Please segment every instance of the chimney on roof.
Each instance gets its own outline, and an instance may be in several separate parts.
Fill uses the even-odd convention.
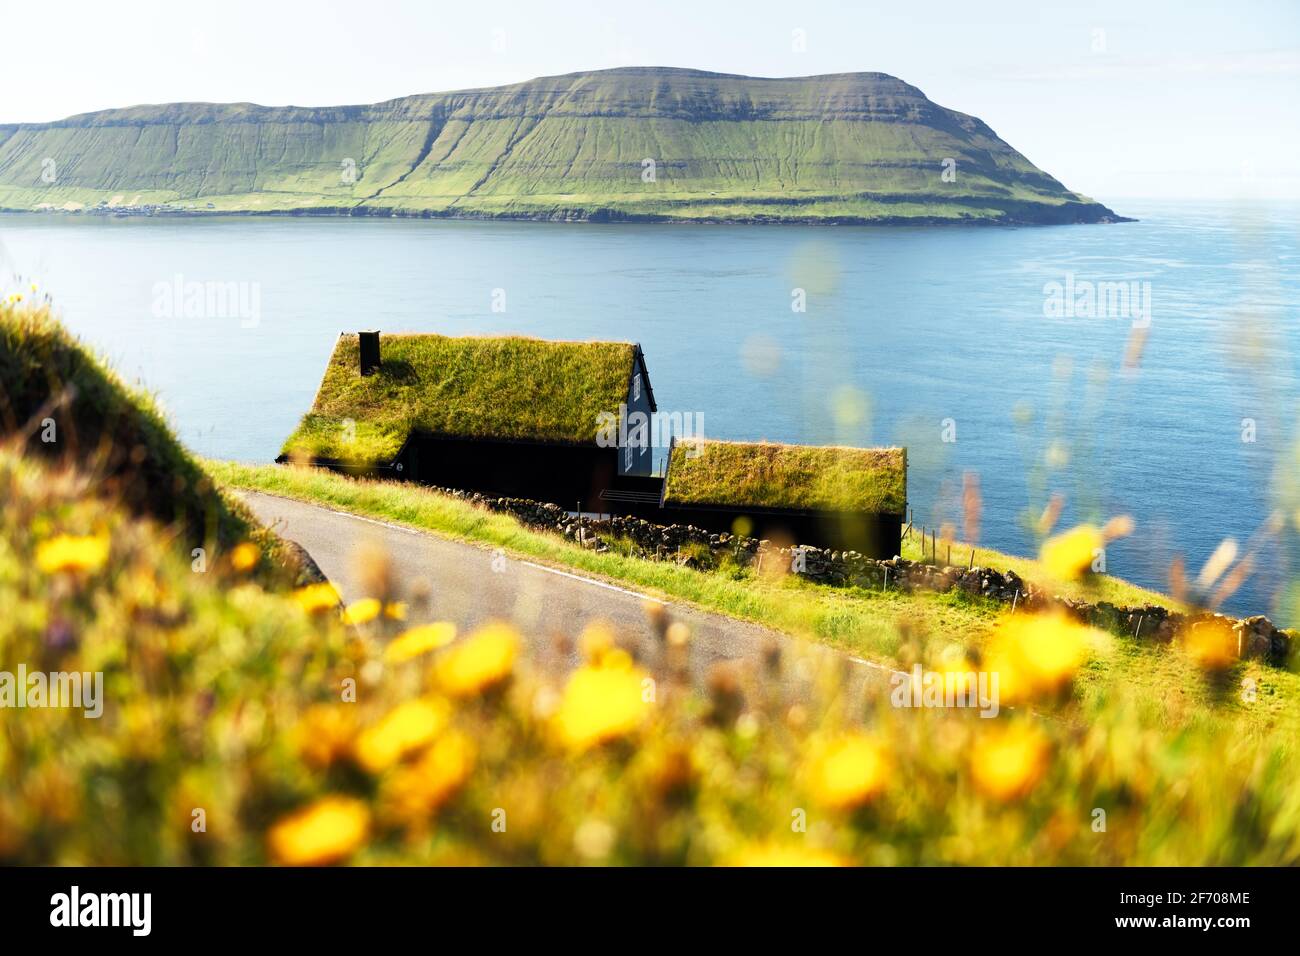
[[[380,331],[359,331],[360,359],[360,375],[365,376],[373,374],[379,370],[381,362],[380,357]]]

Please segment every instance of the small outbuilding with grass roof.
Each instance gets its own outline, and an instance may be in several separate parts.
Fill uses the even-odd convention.
[[[519,336],[455,337],[432,334],[385,334],[362,332],[339,336],[312,406],[285,443],[278,461],[305,461],[355,473],[389,475],[432,485],[529,498],[599,510],[602,493],[612,489],[658,492],[650,444],[610,440],[656,410],[642,349],[635,343],[549,341]]]
[[[721,532],[739,531],[776,541],[854,550],[876,557],[890,557],[898,552],[907,497],[905,449],[816,446],[692,439],[673,443],[661,495],[665,518]]]

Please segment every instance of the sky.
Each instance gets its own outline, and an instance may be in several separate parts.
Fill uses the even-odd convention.
[[[643,0],[492,2],[358,0],[177,2],[0,0],[0,122],[43,122],[104,108],[177,101],[252,102],[267,105],[335,105],[374,102],[411,94],[509,83],[543,75],[634,65],[676,66],[761,76],[796,76],[874,70],[899,76],[944,106],[977,116],[1029,159],[1073,189],[1106,203],[1122,198],[1197,199],[1300,199],[1300,0],[1054,3],[1037,0],[846,2],[747,0]]]

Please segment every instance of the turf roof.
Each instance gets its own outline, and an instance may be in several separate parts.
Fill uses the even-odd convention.
[[[313,405],[281,449],[286,456],[372,463],[386,463],[395,457],[413,430],[442,436],[587,444],[595,441],[601,412],[617,413],[626,399],[637,346],[618,342],[556,342],[517,336],[487,337],[453,337],[431,334],[383,334],[380,339],[381,365],[376,374],[359,375],[359,336],[343,333],[335,346]]]
[[[906,501],[906,451],[900,448],[863,448],[691,440],[677,443],[671,451],[663,498],[666,505],[739,507],[903,514]]]

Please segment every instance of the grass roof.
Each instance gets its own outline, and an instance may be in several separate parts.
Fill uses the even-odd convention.
[[[664,498],[667,505],[740,507],[902,514],[906,503],[906,451],[900,448],[863,448],[690,440],[676,443],[670,455]]]
[[[337,342],[312,408],[282,447],[286,456],[332,459],[356,463],[384,463],[396,456],[412,430],[445,436],[585,444],[595,441],[601,412],[617,413],[626,400],[636,347],[628,342],[556,342],[517,336],[491,337],[453,337],[431,334],[397,334],[380,336],[381,367],[374,375],[359,375],[359,335],[343,334]]]

